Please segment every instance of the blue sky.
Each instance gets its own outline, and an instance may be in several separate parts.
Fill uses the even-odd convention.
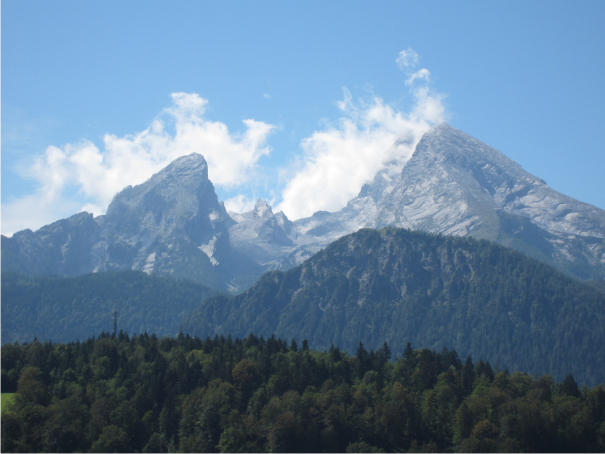
[[[266,198],[292,218],[343,205],[389,156],[383,145],[400,132],[415,138],[434,122],[444,120],[501,151],[558,191],[605,209],[605,146],[602,139],[605,116],[605,1],[471,2],[311,2],[253,2],[55,1],[3,0],[2,5],[2,234],[26,228],[36,228],[84,209],[102,213],[115,190],[142,181],[175,156],[197,150],[206,156],[219,198],[233,208],[245,209],[257,197]],[[408,65],[396,61],[406,51]]]

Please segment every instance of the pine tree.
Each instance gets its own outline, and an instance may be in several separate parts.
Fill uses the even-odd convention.
[[[309,348],[307,339],[304,339],[302,343],[302,351],[304,352],[308,350]]]
[[[290,347],[290,350],[294,352],[298,352],[298,347],[296,342],[295,339],[292,339]]]
[[[468,355],[464,365],[462,366],[461,373],[462,384],[467,394],[471,393],[473,389],[474,379],[475,376],[473,363],[470,355]]]
[[[361,341],[358,348],[356,352],[356,356],[358,364],[358,377],[362,379],[364,375],[368,368],[367,365],[369,357],[368,353],[363,346]]]
[[[561,389],[562,393],[574,397],[581,398],[581,394],[577,384],[572,374],[568,374],[563,383]]]
[[[386,341],[385,341],[382,348],[382,354],[383,354],[385,359],[388,361],[390,360],[392,356],[390,348],[387,343]]]

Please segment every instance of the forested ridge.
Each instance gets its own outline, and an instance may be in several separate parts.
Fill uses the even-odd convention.
[[[251,335],[243,339],[219,336],[203,340],[180,334],[177,338],[120,334],[116,337],[109,335],[66,344],[36,341],[28,344],[6,344],[2,346],[2,392],[15,392],[14,401],[2,416],[2,452],[113,452],[122,451],[157,452],[258,452],[362,452],[419,451],[588,452],[605,450],[605,386],[579,389],[571,374],[562,382],[557,382],[549,375],[534,377],[521,372],[497,371],[486,361],[461,360],[455,351],[413,350],[410,344],[395,359],[388,344],[369,352],[360,342],[353,356],[332,347],[326,351],[309,350],[307,342]]]
[[[9,272],[2,272],[2,342],[32,342],[36,336],[39,340],[51,340],[57,342],[67,342],[86,339],[105,330],[110,330],[113,325],[114,302],[117,310],[119,326],[129,333],[142,333],[146,331],[161,336],[175,336],[184,316],[199,305],[205,299],[218,292],[189,281],[151,275],[138,271],[120,271],[87,274],[75,277],[47,276],[27,276]]]
[[[299,266],[285,272],[274,271],[266,274],[249,290],[234,297],[218,296],[208,299],[185,318],[182,331],[201,337],[218,334],[243,337],[251,333],[291,338],[306,338],[314,349],[327,349],[333,344],[353,354],[360,340],[369,348],[378,349],[385,340],[397,351],[401,351],[407,342],[439,351],[442,347],[454,348],[464,356],[489,358],[503,367],[539,374],[550,373],[559,381],[571,372],[579,383],[592,386],[605,382],[605,294],[601,284],[580,282],[516,251],[484,240],[478,241],[471,238],[434,235],[422,232],[390,228],[379,230],[364,229],[335,241]]]

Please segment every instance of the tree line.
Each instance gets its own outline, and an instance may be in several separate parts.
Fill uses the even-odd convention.
[[[487,361],[461,360],[454,350],[413,349],[409,342],[399,358],[394,358],[386,341],[380,349],[368,351],[361,342],[353,356],[333,347],[326,351],[311,351],[308,342],[250,335],[242,339],[223,336],[203,339],[181,334],[175,338],[143,334],[130,336],[121,331],[116,337],[105,333],[82,342],[61,343],[41,342],[2,345],[2,392],[16,392],[12,403],[2,416],[2,452],[325,452],[455,451],[464,452],[588,452],[605,450],[605,385],[580,389],[571,375],[559,383],[549,375],[534,377],[521,372],[500,371]]]

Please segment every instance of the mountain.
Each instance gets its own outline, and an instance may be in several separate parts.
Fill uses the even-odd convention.
[[[179,281],[147,274],[142,271],[128,271],[93,273],[75,277],[43,276],[25,276],[7,272],[2,272],[2,344],[17,342],[31,342],[36,338],[41,341],[68,342],[87,339],[113,330],[114,303],[117,311],[117,328],[130,334],[146,332],[160,336],[176,336],[182,319],[203,301],[217,292],[203,286],[184,280]]]
[[[106,215],[96,217],[84,212],[46,226],[35,232],[28,230],[18,232],[10,238],[2,237],[2,270],[36,275],[55,274],[71,276],[94,272],[131,269],[179,278],[187,278],[221,290],[237,287],[243,280],[249,287],[263,270],[260,266],[240,255],[230,247],[228,226],[233,222],[218,199],[208,176],[207,164],[202,156],[196,153],[179,158],[141,185],[127,187],[115,196],[108,208]]]
[[[435,127],[418,145],[415,154],[404,168],[394,189],[378,202],[377,227],[392,225],[443,234],[464,235],[488,239],[519,250],[529,255],[552,264],[561,270],[584,279],[605,278],[605,211],[563,195],[548,187],[544,181],[523,170],[520,166],[496,150],[446,124]]]
[[[126,188],[115,196],[104,217],[81,213],[39,229],[18,232],[10,238],[2,236],[2,270],[29,274],[58,274],[70,276],[93,272],[129,269],[189,279],[220,290],[241,291],[250,287],[263,272],[269,270],[287,270],[298,265],[335,240],[363,228],[397,227],[423,230],[428,232],[487,239],[515,249],[554,266],[565,273],[583,279],[605,279],[605,211],[558,193],[503,154],[460,131],[444,123],[433,127],[419,142],[412,157],[405,165],[390,163],[341,210],[333,213],[320,211],[307,218],[291,222],[283,212],[275,213],[265,201],[259,200],[253,210],[245,213],[228,213],[218,200],[203,157],[196,153],[179,158],[142,185]]]
[[[549,263],[567,274],[584,279],[605,279],[605,211],[573,199],[557,192],[498,151],[443,122],[427,133],[418,144],[412,157],[399,172],[394,173],[390,167],[378,173],[372,182],[363,186],[358,196],[350,201],[342,210],[333,213],[319,212],[310,217],[294,221],[288,235],[296,247],[281,247],[282,259],[272,262],[273,268],[283,270],[301,262],[336,239],[363,228],[379,228],[391,226],[444,234],[487,239],[518,250],[539,260]]]
[[[275,214],[265,200],[259,199],[253,210],[241,214],[232,212],[228,213],[235,222],[229,227],[229,235],[231,244],[234,249],[254,260],[262,266],[266,268],[274,267],[283,261],[288,252],[296,249],[294,241],[296,235],[291,221],[281,211]]]
[[[533,373],[550,373],[560,380],[571,372],[579,381],[593,384],[605,382],[605,293],[590,285],[565,276],[551,267],[515,251],[484,240],[437,235],[391,228],[378,231],[365,229],[339,239],[300,265],[285,272],[277,271],[267,273],[249,290],[235,297],[219,296],[208,299],[185,319],[181,328],[184,332],[203,337],[224,334],[242,338],[251,333],[268,336],[274,333],[281,338],[307,339],[313,348],[328,349],[332,344],[353,353],[361,340],[366,348],[379,349],[386,340],[394,352],[403,352],[406,342],[434,349],[453,348],[463,357],[469,354],[476,358],[489,357],[501,367]]]

